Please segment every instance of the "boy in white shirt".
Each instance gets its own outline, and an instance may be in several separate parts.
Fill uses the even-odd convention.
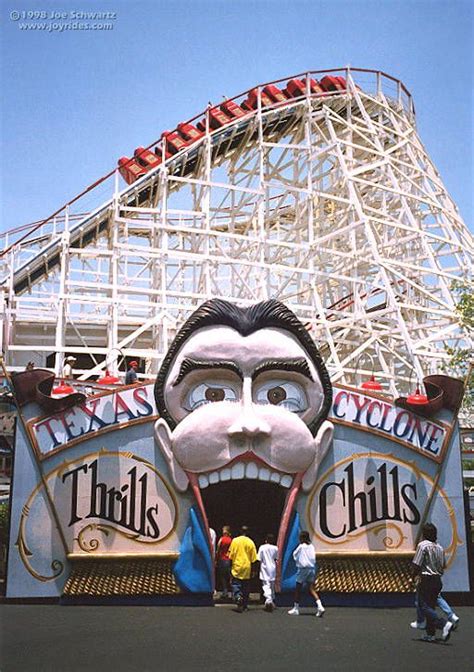
[[[287,612],[291,615],[299,615],[299,604],[302,588],[307,584],[309,591],[316,601],[317,608],[316,617],[322,617],[325,611],[319,596],[314,587],[317,572],[316,555],[314,547],[310,542],[309,532],[303,530],[299,536],[300,543],[293,553],[293,557],[296,563],[297,568],[295,598],[294,607]]]
[[[260,570],[259,577],[262,583],[263,594],[265,599],[265,610],[271,612],[275,607],[274,601],[275,597],[276,564],[278,560],[278,549],[274,542],[275,539],[273,534],[270,533],[266,535],[264,544],[259,547],[257,557],[260,563]]]

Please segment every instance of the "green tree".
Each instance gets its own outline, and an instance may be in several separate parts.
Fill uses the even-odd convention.
[[[474,378],[473,367],[474,354],[471,348],[464,348],[447,346],[446,351],[450,358],[450,362],[443,367],[446,372],[455,377],[464,379],[466,382],[466,388],[463,403],[463,411],[470,413],[474,412]],[[465,281],[455,281],[452,285],[452,289],[456,297],[456,311],[458,318],[459,324],[468,338],[474,339],[474,296],[473,285]]]

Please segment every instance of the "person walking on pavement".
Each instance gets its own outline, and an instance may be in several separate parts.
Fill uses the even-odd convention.
[[[271,612],[275,607],[275,591],[276,569],[276,564],[278,560],[278,549],[274,542],[276,537],[270,533],[266,535],[264,544],[259,547],[257,556],[260,563],[260,570],[259,575],[262,585],[262,589],[265,600],[265,610]]]
[[[418,594],[422,613],[426,620],[426,633],[423,638],[425,641],[436,642],[435,633],[437,628],[442,630],[442,640],[447,642],[454,627],[453,621],[438,617],[436,610],[436,602],[442,588],[442,577],[446,564],[444,549],[437,541],[437,527],[431,523],[426,523],[423,527],[423,539],[417,546],[413,561],[413,570],[415,577],[418,581]]]
[[[221,591],[221,599],[227,599],[231,590],[231,585],[230,581],[231,577],[231,561],[229,555],[229,551],[232,540],[229,526],[225,525],[222,529],[222,534],[217,543],[216,558],[218,584]]]
[[[460,619],[445,599],[440,593],[437,598],[436,602],[436,606],[440,608],[444,613],[447,619],[453,623],[453,629],[457,628]],[[420,600],[417,589],[415,596],[415,605],[417,616],[416,620],[410,623],[410,628],[426,630],[426,621],[421,609]]]
[[[311,543],[308,531],[302,531],[299,536],[300,543],[293,553],[293,557],[295,561],[297,570],[294,607],[287,613],[291,615],[299,615],[299,604],[302,588],[307,584],[310,593],[316,601],[317,608],[316,617],[322,617],[325,611],[319,596],[314,587],[317,573],[316,555],[314,546]]]
[[[237,605],[237,612],[248,611],[249,587],[253,566],[257,560],[257,554],[254,542],[248,537],[248,526],[242,526],[240,532],[240,536],[234,538],[231,543],[229,550],[229,557],[231,561],[232,589],[234,599]]]

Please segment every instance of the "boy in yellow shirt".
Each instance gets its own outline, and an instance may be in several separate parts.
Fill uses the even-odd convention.
[[[252,566],[257,562],[257,554],[255,544],[248,536],[248,526],[241,526],[241,535],[233,539],[229,549],[229,554],[232,564],[231,570],[232,578],[232,590],[234,599],[237,605],[237,612],[248,611],[249,586],[252,573]]]

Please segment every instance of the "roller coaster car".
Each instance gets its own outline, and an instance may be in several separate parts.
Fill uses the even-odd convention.
[[[172,153],[170,154],[175,154],[190,144],[190,141],[186,141],[177,131],[164,131],[161,136],[161,140],[165,143],[165,147],[166,151]]]
[[[158,159],[160,165],[163,161],[163,147],[161,144],[154,147],[154,153]],[[165,161],[172,156],[172,154],[165,150],[164,157]]]
[[[258,90],[259,89],[255,88],[249,91],[247,99],[242,103],[242,107],[249,110],[254,110],[258,108]],[[260,92],[261,102],[261,106],[263,107],[271,105],[273,102],[272,98],[263,90]],[[274,87],[275,89],[278,87]]]
[[[288,96],[296,98],[306,95],[307,88],[306,86],[306,82],[302,80],[294,78],[288,81],[285,91],[288,95]],[[309,81],[309,89],[311,93],[316,94],[321,94],[325,93],[325,91],[317,80],[310,78]]]
[[[189,123],[180,123],[177,127],[179,133],[184,139],[188,141],[193,142],[197,140],[202,137],[203,137],[204,133],[202,130],[198,130],[195,126]]]
[[[143,167],[148,170],[160,165],[162,161],[160,156],[159,157],[151,151],[142,147],[137,147],[135,150],[134,155],[137,162]]]
[[[233,119],[242,117],[246,114],[242,108],[232,100],[228,100],[220,105],[220,110],[229,115]]]
[[[345,78],[338,76],[326,76],[322,78],[320,83],[325,91],[345,91],[347,87]]]
[[[119,171],[124,180],[129,184],[131,184],[147,172],[136,160],[131,158],[125,157],[121,157],[118,161]]]
[[[302,80],[294,78],[288,81],[287,85],[285,89],[289,96],[296,98],[302,96],[306,95],[306,84]]]
[[[225,113],[218,107],[213,107],[208,110],[209,126],[211,130],[216,130],[228,124],[232,120],[232,116]],[[206,118],[202,118],[196,125],[198,129],[204,133],[206,130]],[[237,105],[238,110],[242,111],[241,110]]]
[[[321,82],[317,82],[319,81],[311,78],[310,77],[309,83],[310,81],[310,89],[311,93],[316,94],[320,94],[325,93],[325,89],[322,86]]]
[[[209,118],[209,124],[212,129],[220,128],[224,126],[231,121],[232,115],[228,115],[216,106],[210,109],[208,114]]]
[[[273,102],[278,103],[285,103],[288,97],[281,89],[274,85],[268,85],[264,87],[262,93],[269,97]]]

